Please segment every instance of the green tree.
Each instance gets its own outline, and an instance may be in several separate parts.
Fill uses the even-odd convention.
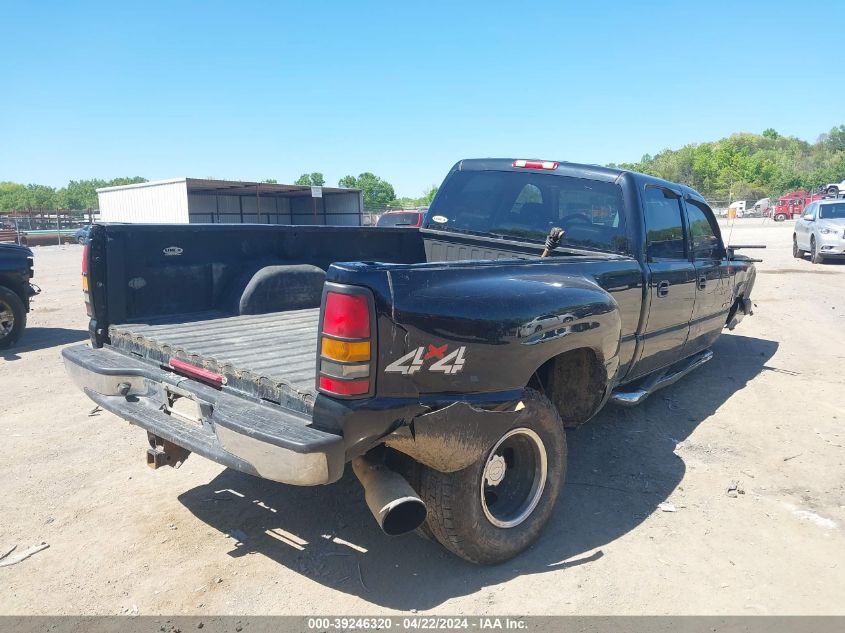
[[[26,188],[26,208],[31,209],[55,209],[55,197],[56,193],[54,188],[48,186],[35,184],[29,184]]]
[[[0,182],[0,212],[8,212],[25,208],[27,195],[26,186],[18,183],[10,182]]]
[[[387,209],[396,198],[393,186],[388,182],[369,172],[363,172],[356,178],[350,175],[342,177],[339,182],[339,187],[354,188],[362,189],[365,209],[380,210]]]
[[[825,143],[826,146],[834,151],[841,151],[845,150],[845,125],[839,125],[839,126],[832,128],[826,136]],[[844,173],[842,177],[845,177]]]
[[[261,181],[262,183],[271,184],[278,184],[278,181],[275,179],[265,179]]]
[[[420,206],[429,206],[438,191],[438,187],[436,185],[432,185],[429,189],[427,189],[420,200]]]
[[[834,128],[813,145],[795,137],[785,137],[770,128],[759,134],[739,133],[713,142],[688,145],[678,149],[666,149],[652,156],[646,153],[638,163],[626,163],[618,166],[686,184],[696,189],[708,198],[721,201],[779,196],[788,191],[797,189],[814,190],[820,185],[841,181],[845,174],[845,125]]]
[[[357,180],[354,176],[348,175],[343,177],[339,181],[338,186],[344,188],[357,188]]]
[[[296,180],[294,184],[304,186],[325,186],[325,179],[322,173],[318,172],[304,173]]]
[[[117,186],[147,182],[144,177],[120,177],[109,180],[95,179],[74,181],[70,181],[67,186],[59,190],[56,198],[57,208],[64,209],[74,209],[78,210],[98,208],[98,197],[95,189],[112,186]]]

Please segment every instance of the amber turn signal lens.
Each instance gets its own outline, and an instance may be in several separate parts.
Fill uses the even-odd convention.
[[[82,278],[82,288],[84,292],[88,292],[89,290],[89,284],[87,275],[83,275]]]
[[[370,359],[370,341],[351,342],[338,340],[322,337],[321,352],[322,356],[334,360],[345,362],[355,362],[366,361]]]

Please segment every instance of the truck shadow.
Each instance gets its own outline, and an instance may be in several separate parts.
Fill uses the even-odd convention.
[[[0,350],[0,358],[7,360],[20,360],[20,354],[87,340],[89,336],[88,331],[83,329],[75,329],[44,327],[26,327],[22,337],[15,346],[9,349]]]
[[[381,532],[364,504],[363,492],[349,469],[341,481],[328,487],[300,488],[276,484],[227,470],[209,483],[186,492],[178,498],[192,513],[215,529],[232,536],[231,557],[258,552],[320,584],[388,608],[403,610],[432,608],[451,598],[489,588],[492,597],[493,586],[518,576],[589,564],[601,564],[602,547],[634,529],[673,493],[685,474],[685,464],[673,449],[727,400],[764,370],[782,371],[766,365],[779,346],[773,341],[725,334],[716,344],[712,361],[678,383],[658,393],[634,410],[609,406],[588,424],[568,433],[569,457],[567,484],[553,516],[537,544],[515,559],[494,567],[475,566],[448,553],[437,544],[414,534],[390,538]]]

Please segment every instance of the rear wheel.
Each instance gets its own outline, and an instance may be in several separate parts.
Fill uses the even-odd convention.
[[[805,256],[805,251],[798,248],[796,236],[793,236],[793,248],[792,246],[793,257],[801,259]]]
[[[23,332],[26,321],[26,312],[24,304],[18,295],[8,288],[0,286],[0,349],[4,349],[8,348],[18,341]]]
[[[839,192],[839,188],[836,186],[831,186],[827,189],[826,193],[834,195],[837,195]]]
[[[811,245],[810,256],[811,262],[814,264],[820,264],[824,262],[823,256],[819,254],[816,243],[815,238],[816,237],[812,237],[810,247]]]
[[[427,527],[439,542],[458,556],[475,563],[492,564],[506,561],[530,546],[538,537],[551,515],[565,479],[566,461],[566,436],[558,412],[548,399],[531,389],[526,389],[522,401],[524,408],[511,427],[498,438],[483,457],[473,465],[454,473],[443,473],[424,467],[421,480],[421,495],[429,510]]]
[[[776,214],[774,217],[774,221],[778,222],[782,222],[786,220],[786,215],[784,214]]]

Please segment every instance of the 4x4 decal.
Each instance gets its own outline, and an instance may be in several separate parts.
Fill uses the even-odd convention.
[[[429,371],[441,372],[445,374],[455,374],[463,369],[465,362],[465,356],[466,347],[462,346],[446,355],[448,344],[437,346],[430,344],[426,347],[419,347],[401,357],[386,367],[385,372],[400,373],[404,375],[411,375],[424,368],[425,361],[431,359],[438,359],[428,367]]]

